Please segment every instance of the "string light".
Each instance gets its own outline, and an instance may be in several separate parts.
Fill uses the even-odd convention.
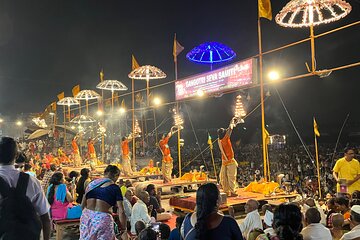
[[[141,133],[142,132],[137,119],[135,119],[135,124],[134,133],[135,137],[136,135],[140,135]]]
[[[181,128],[182,128],[182,126],[184,122],[181,116],[176,110],[177,109],[173,109],[174,115],[173,115],[175,126],[177,126]]]
[[[349,14],[352,9],[350,4],[343,0],[292,0],[276,15],[275,20],[278,24],[284,27],[308,27],[312,25],[315,26],[322,24],[327,24],[338,20],[344,17]]]

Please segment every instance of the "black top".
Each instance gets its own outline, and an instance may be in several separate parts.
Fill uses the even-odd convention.
[[[156,197],[152,196],[150,196],[150,200],[149,205],[153,205],[153,209],[151,213],[151,217],[155,217],[153,218],[157,219],[157,209],[161,208],[160,207],[160,205]]]

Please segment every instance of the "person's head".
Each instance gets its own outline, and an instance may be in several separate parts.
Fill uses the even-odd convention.
[[[350,213],[350,225],[352,228],[360,224],[360,205],[355,205],[351,208]]]
[[[208,216],[212,213],[217,211],[220,204],[220,193],[216,185],[212,183],[206,183],[208,184],[201,185],[198,189],[196,193],[196,210],[197,222],[195,226],[197,239],[205,239],[206,237],[207,232],[206,221]]]
[[[352,147],[346,147],[344,150],[344,156],[347,161],[351,161],[354,158],[355,154],[355,149]]]
[[[149,228],[144,228],[146,229],[142,230],[138,236],[138,239],[141,240],[157,240],[157,234],[153,229]]]
[[[271,211],[269,212],[273,212],[272,206],[269,204],[264,204],[261,208],[263,214],[267,213],[266,212],[266,210]]]
[[[125,185],[127,188],[132,187],[132,184],[130,180],[128,178],[125,182]]]
[[[25,173],[26,171],[30,171],[32,167],[29,163],[25,163],[24,168]]]
[[[325,204],[326,200],[322,198],[318,200],[319,205],[322,206]]]
[[[140,232],[146,228],[146,226],[144,222],[145,221],[140,220],[135,223],[135,227],[136,235],[138,236]]]
[[[344,197],[339,197],[335,198],[335,204],[338,210],[342,212],[347,210],[349,207],[349,199],[348,199]]]
[[[219,139],[223,139],[226,133],[226,129],[223,128],[219,128],[217,131]]]
[[[77,178],[80,176],[79,172],[75,171],[71,171],[69,174],[69,178],[72,180],[74,177]]]
[[[342,229],[344,222],[344,216],[342,214],[338,213],[335,213],[331,215],[332,223],[333,227],[335,228]]]
[[[306,224],[308,224],[319,223],[321,219],[320,213],[316,207],[312,207],[308,209],[307,210],[305,214],[305,220]]]
[[[276,208],[274,212],[273,228],[275,229],[280,240],[299,240],[303,238],[300,233],[302,229],[302,214],[299,207],[293,204],[283,203]]]
[[[125,141],[127,139],[124,135],[124,137],[122,137],[122,141]]]
[[[13,138],[9,137],[1,137],[0,140],[0,165],[13,165],[16,158],[17,158],[18,152],[18,147],[16,142]]]
[[[149,184],[148,186],[147,184],[146,190],[149,194],[151,196],[155,196],[156,194],[156,189],[154,184]]]
[[[170,236],[170,232],[171,232],[170,228],[167,224],[161,223],[159,226],[159,230],[161,237],[161,239],[167,240]]]
[[[358,190],[356,190],[352,193],[351,198],[354,199],[360,199],[360,191]]]
[[[127,191],[125,193],[125,198],[129,201],[131,201],[133,196],[134,196],[133,191],[131,189],[127,189]]]
[[[120,187],[125,185],[124,180],[123,179],[119,179],[119,185]]]
[[[138,194],[140,195],[138,196],[140,200],[144,202],[146,204],[148,204],[150,200],[150,196],[149,196],[148,192],[144,191],[142,191]]]
[[[56,171],[57,167],[55,164],[51,164],[50,167],[51,172],[52,171]]]
[[[245,207],[245,213],[249,213],[253,211],[258,209],[259,207],[259,205],[258,201],[257,201],[253,199],[250,199],[246,202]]]
[[[176,219],[176,228],[180,229],[182,224],[184,220],[184,217],[182,216],[178,216]]]
[[[117,166],[113,165],[108,165],[104,171],[104,176],[114,181],[115,182],[117,181],[120,175],[120,170]]]
[[[327,208],[330,212],[330,210],[335,211],[337,211],[337,208],[335,204],[335,198],[333,198],[335,197],[331,198],[327,201],[326,205],[327,203]]]
[[[90,177],[90,170],[87,168],[83,168],[82,170],[81,168],[80,174],[82,178],[86,179]]]
[[[360,205],[360,199],[352,199],[350,202],[350,207],[354,206],[355,205]]]
[[[315,205],[315,200],[312,198],[307,198],[304,203],[310,207],[314,207],[316,204]]]
[[[26,162],[27,163],[29,162],[29,160],[26,155],[25,153],[21,152],[19,152],[17,158],[15,160],[15,168],[23,168]]]

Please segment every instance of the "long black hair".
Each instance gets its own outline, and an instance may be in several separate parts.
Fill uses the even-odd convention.
[[[87,168],[82,168],[80,172],[81,178],[80,176],[78,183],[77,181],[76,191],[78,195],[78,196],[76,200],[79,203],[81,203],[83,196],[85,192],[84,184],[87,179],[89,178],[90,174],[90,170]]]
[[[120,174],[120,170],[117,166],[113,165],[108,165],[104,171],[104,175],[107,175],[110,179],[115,180],[114,178],[118,177]]]
[[[195,226],[196,232],[196,239],[200,240],[207,239],[207,223],[206,225],[207,218],[210,214],[217,210],[217,205],[219,198],[220,194],[218,189],[216,185],[212,183],[208,183],[199,187],[196,194],[196,212],[197,222]]]
[[[59,172],[55,172],[52,176],[49,182],[49,184],[52,184],[51,189],[50,187],[49,193],[47,197],[49,203],[51,206],[54,201],[55,187],[61,184],[62,184],[63,174],[64,173]]]
[[[302,240],[303,238],[300,233],[302,229],[302,214],[299,207],[294,204],[289,204],[285,203],[280,205],[275,209],[274,216],[273,225],[276,232],[280,240]]]

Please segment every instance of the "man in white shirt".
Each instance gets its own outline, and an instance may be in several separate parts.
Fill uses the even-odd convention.
[[[306,240],[319,240],[317,239],[326,240],[332,240],[332,236],[330,230],[320,223],[321,218],[319,210],[315,207],[311,207],[306,211],[305,216],[305,221],[306,227],[302,229],[301,234],[303,235],[303,239]]]
[[[146,224],[150,224],[151,220],[150,214],[152,210],[152,206],[147,207],[148,202],[149,204],[150,198],[149,194],[145,191],[141,191],[138,196],[139,198],[138,200],[132,208],[131,219],[130,224],[131,222],[131,233],[136,235],[136,231],[135,226],[136,222],[142,220]]]
[[[251,230],[258,228],[263,229],[263,227],[259,212],[258,211],[259,205],[258,201],[257,201],[253,199],[249,199],[246,203],[245,206],[245,213],[247,213],[247,214],[244,220],[239,226],[242,233],[246,239]]]
[[[306,211],[311,207],[313,207],[317,208],[320,214],[321,218],[320,223],[324,225],[325,227],[326,225],[326,216],[324,212],[320,206],[317,206],[315,200],[311,198],[307,198],[304,203],[302,213],[303,211],[303,215],[305,215]]]
[[[359,239],[360,237],[360,205],[353,205],[350,211],[350,223],[351,231],[347,233],[346,232],[340,240],[348,240]]]
[[[123,203],[125,214],[128,220],[129,222],[131,218],[132,209],[132,205],[130,201],[131,201],[133,194],[132,190],[128,189],[126,190],[128,191],[126,191],[124,196]]]
[[[11,187],[16,187],[19,177],[20,171],[16,170],[14,166],[15,160],[18,155],[18,149],[17,144],[13,138],[7,137],[0,137],[0,177]],[[29,180],[27,187],[26,194],[33,206],[36,212],[40,216],[41,224],[42,222],[43,238],[44,240],[48,240],[50,236],[50,222],[49,213],[50,207],[39,181],[30,175]],[[0,195],[0,203],[2,199]]]

